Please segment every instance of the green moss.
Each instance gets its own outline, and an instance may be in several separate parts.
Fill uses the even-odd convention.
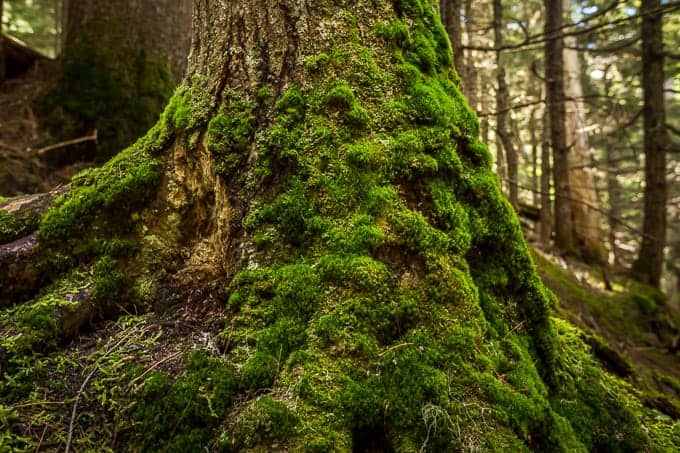
[[[352,89],[346,82],[342,81],[336,84],[327,94],[326,101],[329,106],[347,110],[351,108],[356,103],[356,98]]]
[[[560,343],[564,353],[560,355],[559,382],[559,391],[551,398],[554,409],[569,421],[579,439],[592,450],[622,451],[644,451],[650,447],[650,441],[641,423],[641,419],[636,414],[632,396],[621,389],[622,384],[612,377],[605,374],[595,363],[580,340],[578,330],[563,321],[555,321],[558,328]]]
[[[655,302],[651,299],[643,295],[639,294],[633,294],[631,297],[632,301],[636,304],[641,314],[646,315],[651,315],[655,313],[658,308]]]
[[[256,352],[244,366],[240,372],[241,384],[242,388],[255,391],[258,390],[271,388],[274,383],[278,369],[278,361],[273,355],[263,352]]]
[[[208,124],[208,150],[216,157],[218,164],[217,172],[224,176],[231,176],[247,156],[247,151],[251,142],[255,118],[251,112],[251,107],[245,103],[236,103],[223,109],[221,113],[213,117]]]
[[[114,208],[118,219],[121,214],[121,209],[128,213],[143,205],[154,195],[154,191],[162,177],[162,165],[159,159],[151,157],[143,147],[144,141],[137,143],[111,160],[101,168],[82,173],[73,180],[73,186],[67,195],[58,198],[54,205],[42,219],[38,233],[39,238],[44,241],[55,241],[73,237],[90,226],[97,216],[104,214]]]
[[[196,352],[189,355],[185,371],[175,380],[160,372],[154,372],[146,379],[136,394],[136,405],[132,414],[134,431],[131,444],[143,451],[160,450],[178,452],[191,450],[200,445],[204,446],[209,445],[212,435],[228,412],[231,406],[237,386],[237,382],[233,368],[209,357],[204,352]]]
[[[0,243],[5,243],[9,242],[16,237],[16,235],[18,228],[17,221],[15,216],[5,211],[0,210]]]
[[[388,41],[392,45],[399,49],[403,49],[407,47],[410,36],[410,32],[409,28],[400,18],[388,24],[379,23],[375,27],[375,31],[376,35]]]
[[[295,426],[298,422],[297,418],[285,405],[269,396],[264,396],[252,402],[238,417],[233,435],[232,444],[240,449],[247,449],[262,445],[285,442],[289,440],[294,433]]]

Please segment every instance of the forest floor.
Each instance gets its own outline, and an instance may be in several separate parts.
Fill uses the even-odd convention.
[[[93,164],[89,162],[70,162],[62,156],[66,149],[60,147],[50,150],[55,141],[49,132],[41,125],[35,110],[36,103],[50,86],[52,69],[49,61],[35,63],[25,74],[9,79],[0,84],[0,195],[5,197],[23,194],[47,192],[57,186],[66,183],[80,170]]]
[[[637,388],[648,393],[643,399],[646,404],[675,417],[680,417],[680,311],[669,303],[664,295],[621,275],[609,278],[607,283],[601,269],[591,267],[576,260],[568,260],[548,254],[534,248],[533,256],[542,280],[555,294],[559,300],[555,316],[568,320],[583,330],[585,342],[590,345],[595,355],[607,370],[627,380]]]

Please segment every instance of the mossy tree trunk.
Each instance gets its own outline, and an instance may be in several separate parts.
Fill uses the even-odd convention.
[[[151,373],[161,363],[115,372],[117,388],[135,388],[135,404],[120,404],[130,412],[115,417],[128,428],[117,440],[120,451],[199,451],[396,451],[521,450],[582,451],[599,448],[643,449],[647,439],[633,413],[601,388],[603,375],[580,346],[573,330],[561,325],[561,343],[549,317],[552,298],[539,281],[512,208],[501,194],[487,148],[479,140],[479,123],[457,87],[450,45],[434,4],[426,0],[359,0],[341,5],[333,1],[200,0],[196,4],[193,45],[185,84],[177,91],[158,124],[144,138],[99,169],[79,176],[71,189],[41,220],[35,254],[43,258],[43,282],[53,282],[20,312],[20,329],[45,319],[25,310],[57,306],[60,319],[53,329],[75,330],[65,307],[86,303],[107,315],[179,306],[192,312],[209,341],[179,367]],[[212,302],[222,306],[220,321],[199,319]],[[577,365],[559,357],[565,347]],[[14,343],[33,346],[29,335]],[[197,333],[185,334],[188,346]]]
[[[191,0],[122,0],[113,2],[104,0],[77,0],[65,4],[63,46],[56,86],[40,100],[38,111],[43,123],[54,135],[55,140],[67,140],[92,134],[97,129],[99,141],[98,160],[103,161],[128,146],[154,124],[177,84],[185,72],[191,37]]]

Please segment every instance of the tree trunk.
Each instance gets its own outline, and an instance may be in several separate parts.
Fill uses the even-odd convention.
[[[582,375],[582,364],[559,358],[557,332],[550,319],[551,297],[538,278],[515,214],[499,190],[488,149],[478,140],[479,124],[454,81],[453,59],[437,11],[429,1],[331,1],[197,0],[192,48],[186,80],[149,134],[100,168],[79,176],[68,193],[41,219],[37,252],[54,282],[21,309],[53,310],[40,316],[20,316],[10,329],[15,340],[2,363],[19,363],[19,371],[3,370],[2,378],[25,372],[27,362],[15,358],[18,340],[29,342],[26,351],[72,348],[93,349],[95,341],[70,342],[57,338],[16,334],[26,324],[48,325],[52,336],[66,321],[49,322],[66,307],[93,305],[105,316],[173,307],[164,316],[129,317],[109,329],[108,346],[84,378],[60,361],[41,361],[41,399],[63,402],[65,392],[80,388],[73,404],[54,406],[59,415],[39,443],[67,453],[71,444],[87,450],[146,451],[456,451],[471,447],[480,450],[593,450],[595,430],[616,448],[641,449],[648,444],[635,419],[621,423],[619,399],[603,391],[595,366],[579,387],[560,385]],[[565,400],[597,412],[597,420],[581,419],[574,426],[553,402]],[[14,410],[34,416],[34,386],[26,385],[24,397],[13,397]],[[92,418],[90,408],[103,406],[117,389],[119,399]],[[85,389],[98,372],[106,379]],[[78,412],[79,397],[92,405]],[[131,326],[122,339],[110,337]],[[25,435],[42,436],[35,428]]]
[[[55,87],[41,99],[39,113],[49,127],[56,140],[67,140],[89,135],[96,131],[99,138],[98,161],[104,161],[130,145],[154,124],[185,70],[191,37],[191,0],[125,0],[113,2],[102,0],[69,1],[66,6],[63,51],[60,61],[60,73]]]
[[[102,50],[107,49],[113,52],[117,49],[141,49],[156,57],[167,61],[175,77],[180,78],[185,72],[191,37],[191,0],[120,0],[116,1],[98,0],[70,0],[67,4],[64,43],[67,53],[73,45],[86,40],[95,47]]]
[[[529,122],[531,151],[531,181],[532,201],[532,205],[536,207],[540,206],[540,190],[539,167],[539,136],[538,123],[536,116],[540,109],[536,107],[531,110]]]
[[[508,129],[507,121],[508,111],[508,91],[502,58],[503,34],[503,9],[501,0],[493,0],[494,45],[496,49],[497,83],[496,92],[496,132],[499,139],[497,146],[502,146],[504,150],[507,161],[507,183],[509,199],[513,207],[517,210],[519,205],[518,192],[518,157],[513,145],[511,135]]]
[[[4,39],[3,28],[4,23],[3,19],[3,0],[0,0],[0,84],[4,81],[6,71],[5,66],[5,60]]]
[[[545,249],[550,248],[552,239],[553,227],[553,216],[552,218],[553,209],[550,191],[552,170],[550,158],[550,121],[546,106],[544,109],[544,122],[542,131],[541,158],[541,176],[540,180],[541,188],[541,209],[540,232],[541,243]]]
[[[664,81],[663,17],[660,0],[642,0],[640,13],[643,17],[641,33],[642,43],[642,86],[644,94],[643,114],[644,124],[645,176],[643,238],[638,257],[633,266],[633,275],[641,281],[659,287],[663,268],[667,221],[666,214],[667,188],[666,175],[666,155],[668,140],[665,122]]]
[[[609,202],[608,218],[609,234],[609,247],[611,251],[612,259],[612,266],[617,267],[621,265],[619,250],[619,222],[621,218],[621,212],[620,208],[621,202],[621,193],[622,189],[618,179],[617,170],[618,155],[614,147],[606,146],[607,178],[607,190]]]
[[[452,46],[455,67],[463,82],[464,88],[466,77],[464,76],[467,72],[467,67],[464,56],[463,45],[463,31],[461,19],[461,12],[462,4],[461,0],[441,0],[440,6],[442,21],[449,36]]]
[[[545,75],[547,91],[546,95],[550,127],[550,137],[553,159],[553,178],[555,194],[555,244],[562,252],[570,253],[574,251],[573,224],[573,216],[571,208],[571,196],[569,180],[569,149],[566,142],[565,119],[565,94],[563,53],[564,45],[562,33],[563,15],[562,0],[544,0],[546,18],[545,23],[546,42],[545,47]]]
[[[596,171],[593,164],[588,141],[587,125],[581,80],[582,74],[578,51],[573,49],[578,44],[575,36],[569,36],[564,39],[567,47],[564,51],[565,86],[566,136],[568,150],[569,182],[571,210],[573,218],[573,235],[576,251],[587,261],[597,264],[603,264],[607,262],[607,258],[601,232],[601,217],[599,211],[595,208],[600,206],[597,192]],[[568,0],[563,1],[565,11],[570,12],[571,8]]]

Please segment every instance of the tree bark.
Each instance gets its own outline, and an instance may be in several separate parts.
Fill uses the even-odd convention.
[[[566,142],[565,119],[565,95],[563,51],[564,45],[562,33],[563,17],[562,0],[544,0],[546,18],[544,31],[546,36],[545,53],[545,70],[547,106],[550,123],[550,139],[553,158],[553,181],[555,193],[555,244],[562,252],[569,253],[574,252],[573,223],[573,215],[570,202],[571,194],[569,180],[569,149]]]
[[[550,121],[549,116],[546,111],[548,107],[544,107],[544,117],[545,119],[542,131],[541,158],[541,176],[540,180],[541,190],[541,202],[540,241],[544,248],[549,248],[551,244],[553,229],[553,216],[552,218],[553,209],[550,192],[551,188],[551,179],[552,171],[550,155]]]
[[[531,178],[532,200],[533,206],[540,206],[540,189],[539,166],[539,131],[537,130],[538,122],[536,118],[539,108],[537,106],[531,110],[529,122],[531,151]]]
[[[641,34],[642,42],[642,86],[644,94],[643,111],[644,124],[645,178],[643,236],[640,250],[632,270],[635,277],[643,282],[659,287],[663,269],[667,219],[666,214],[667,191],[666,170],[666,155],[668,144],[664,97],[664,81],[663,14],[660,0],[643,0],[640,11],[642,18]]]
[[[465,85],[467,69],[463,48],[463,29],[461,19],[461,12],[462,4],[461,0],[441,0],[440,6],[442,21],[448,33],[452,46],[455,67],[463,82],[463,88]]]
[[[593,164],[588,141],[587,125],[581,80],[582,72],[578,51],[573,49],[578,44],[575,36],[569,36],[564,38],[567,47],[564,51],[565,86],[566,142],[569,150],[568,155],[570,200],[573,223],[573,235],[576,251],[587,261],[597,264],[603,264],[607,262],[607,258],[601,234],[601,217],[599,211],[593,208],[600,205],[597,191],[596,170]],[[571,10],[569,0],[564,0],[563,7],[568,14]]]
[[[618,180],[618,176],[616,171],[618,159],[618,154],[613,146],[606,146],[606,161],[607,167],[606,171],[607,179],[607,189],[609,204],[608,216],[609,236],[609,247],[611,251],[612,261],[612,266],[617,267],[621,264],[619,250],[619,230],[618,226],[621,215],[620,211],[621,197],[621,186]]]
[[[4,23],[2,19],[3,17],[3,0],[0,0],[0,83],[4,82],[6,72],[5,65],[4,37],[3,30],[3,25]]]

